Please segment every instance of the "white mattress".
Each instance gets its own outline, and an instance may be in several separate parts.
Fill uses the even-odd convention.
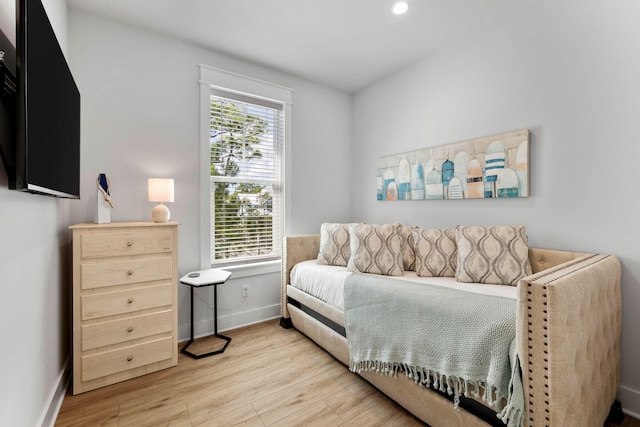
[[[345,279],[352,274],[346,267],[319,265],[315,259],[298,263],[292,269],[290,275],[290,285],[299,289],[339,309],[344,310],[343,292]],[[454,277],[419,277],[414,271],[405,271],[403,276],[394,276],[393,278],[414,282],[448,287],[478,294],[491,295],[517,299],[517,287],[513,286],[470,283],[457,282]]]

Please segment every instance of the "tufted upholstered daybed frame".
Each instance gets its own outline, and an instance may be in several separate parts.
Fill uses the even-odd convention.
[[[621,296],[620,289],[621,268],[618,258],[612,255],[590,254],[530,248],[529,253],[533,274],[520,280],[518,287],[516,338],[521,365],[525,400],[525,425],[532,427],[548,426],[571,427],[602,426],[615,399],[620,375]],[[345,364],[349,364],[347,340],[338,330],[344,325],[344,314],[339,310],[289,285],[289,272],[296,263],[317,258],[319,249],[320,235],[285,237],[282,276],[282,325],[286,327],[292,325]],[[432,426],[489,426],[473,408],[455,410],[451,401],[437,392],[416,385],[412,380],[400,375],[396,378],[363,371],[364,378],[416,416]]]

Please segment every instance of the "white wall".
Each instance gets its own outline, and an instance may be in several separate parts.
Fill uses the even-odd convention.
[[[373,222],[400,221],[421,226],[450,227],[460,224],[526,224],[531,245],[541,247],[616,254],[623,264],[622,288],[623,298],[622,383],[619,394],[625,409],[640,415],[640,366],[637,355],[640,351],[640,270],[637,174],[640,157],[640,128],[638,124],[640,109],[640,28],[635,20],[640,14],[640,4],[631,0],[615,2],[532,2],[531,10],[497,26],[463,46],[452,46],[407,68],[360,92],[354,98],[354,124],[352,206],[354,220]],[[516,200],[376,202],[375,161],[381,156],[528,127],[532,133],[531,156],[531,198]]]
[[[95,180],[99,172],[105,172],[111,181],[113,203],[112,221],[149,220],[153,204],[147,201],[147,178],[155,176],[175,178],[175,203],[169,204],[173,220],[179,221],[179,274],[200,268],[199,201],[199,63],[212,66],[291,88],[293,89],[292,140],[286,142],[292,158],[291,177],[291,218],[287,226],[293,234],[318,232],[321,222],[327,218],[346,221],[350,214],[350,201],[347,187],[351,125],[351,100],[348,95],[275,71],[241,61],[188,44],[71,9],[69,16],[69,38],[72,55],[71,67],[82,95],[82,202],[74,204],[71,214],[72,222],[92,222],[95,210]],[[227,284],[219,287],[219,330],[229,329],[245,323],[279,315],[280,289],[278,272],[246,278],[237,273]],[[211,332],[212,289],[200,289],[196,301],[196,335]],[[189,331],[189,302],[187,290],[181,285],[179,307],[180,339],[187,338]],[[242,284],[251,284],[249,298],[241,298]]]
[[[70,201],[8,190],[8,181],[5,169],[0,166],[0,297],[3,306],[0,312],[0,332],[5,348],[0,354],[1,377],[0,386],[0,412],[3,426],[34,426],[49,422],[58,402],[52,401],[61,382],[70,347],[70,237],[68,230]],[[66,5],[64,0],[44,0],[44,5],[63,49],[67,53]],[[6,34],[15,42],[15,0],[0,0],[1,24]]]

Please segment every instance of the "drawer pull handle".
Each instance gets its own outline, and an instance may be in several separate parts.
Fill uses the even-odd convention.
[[[128,327],[127,330],[127,332],[131,333],[133,331],[133,327]]]
[[[133,242],[129,241],[127,243],[127,247],[129,247],[133,246]]]
[[[127,273],[128,276],[132,276],[133,275],[133,271],[132,270],[128,270]]]
[[[130,297],[127,301],[128,304],[132,304],[134,300],[131,298]]]
[[[133,356],[131,355],[130,354],[127,358],[127,362],[128,360],[129,362],[133,360]]]

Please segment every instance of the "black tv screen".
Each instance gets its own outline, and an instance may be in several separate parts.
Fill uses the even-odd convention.
[[[17,94],[16,165],[15,189],[67,198],[80,198],[80,94],[44,8],[40,0],[18,0],[17,7],[16,69],[18,84]]]

